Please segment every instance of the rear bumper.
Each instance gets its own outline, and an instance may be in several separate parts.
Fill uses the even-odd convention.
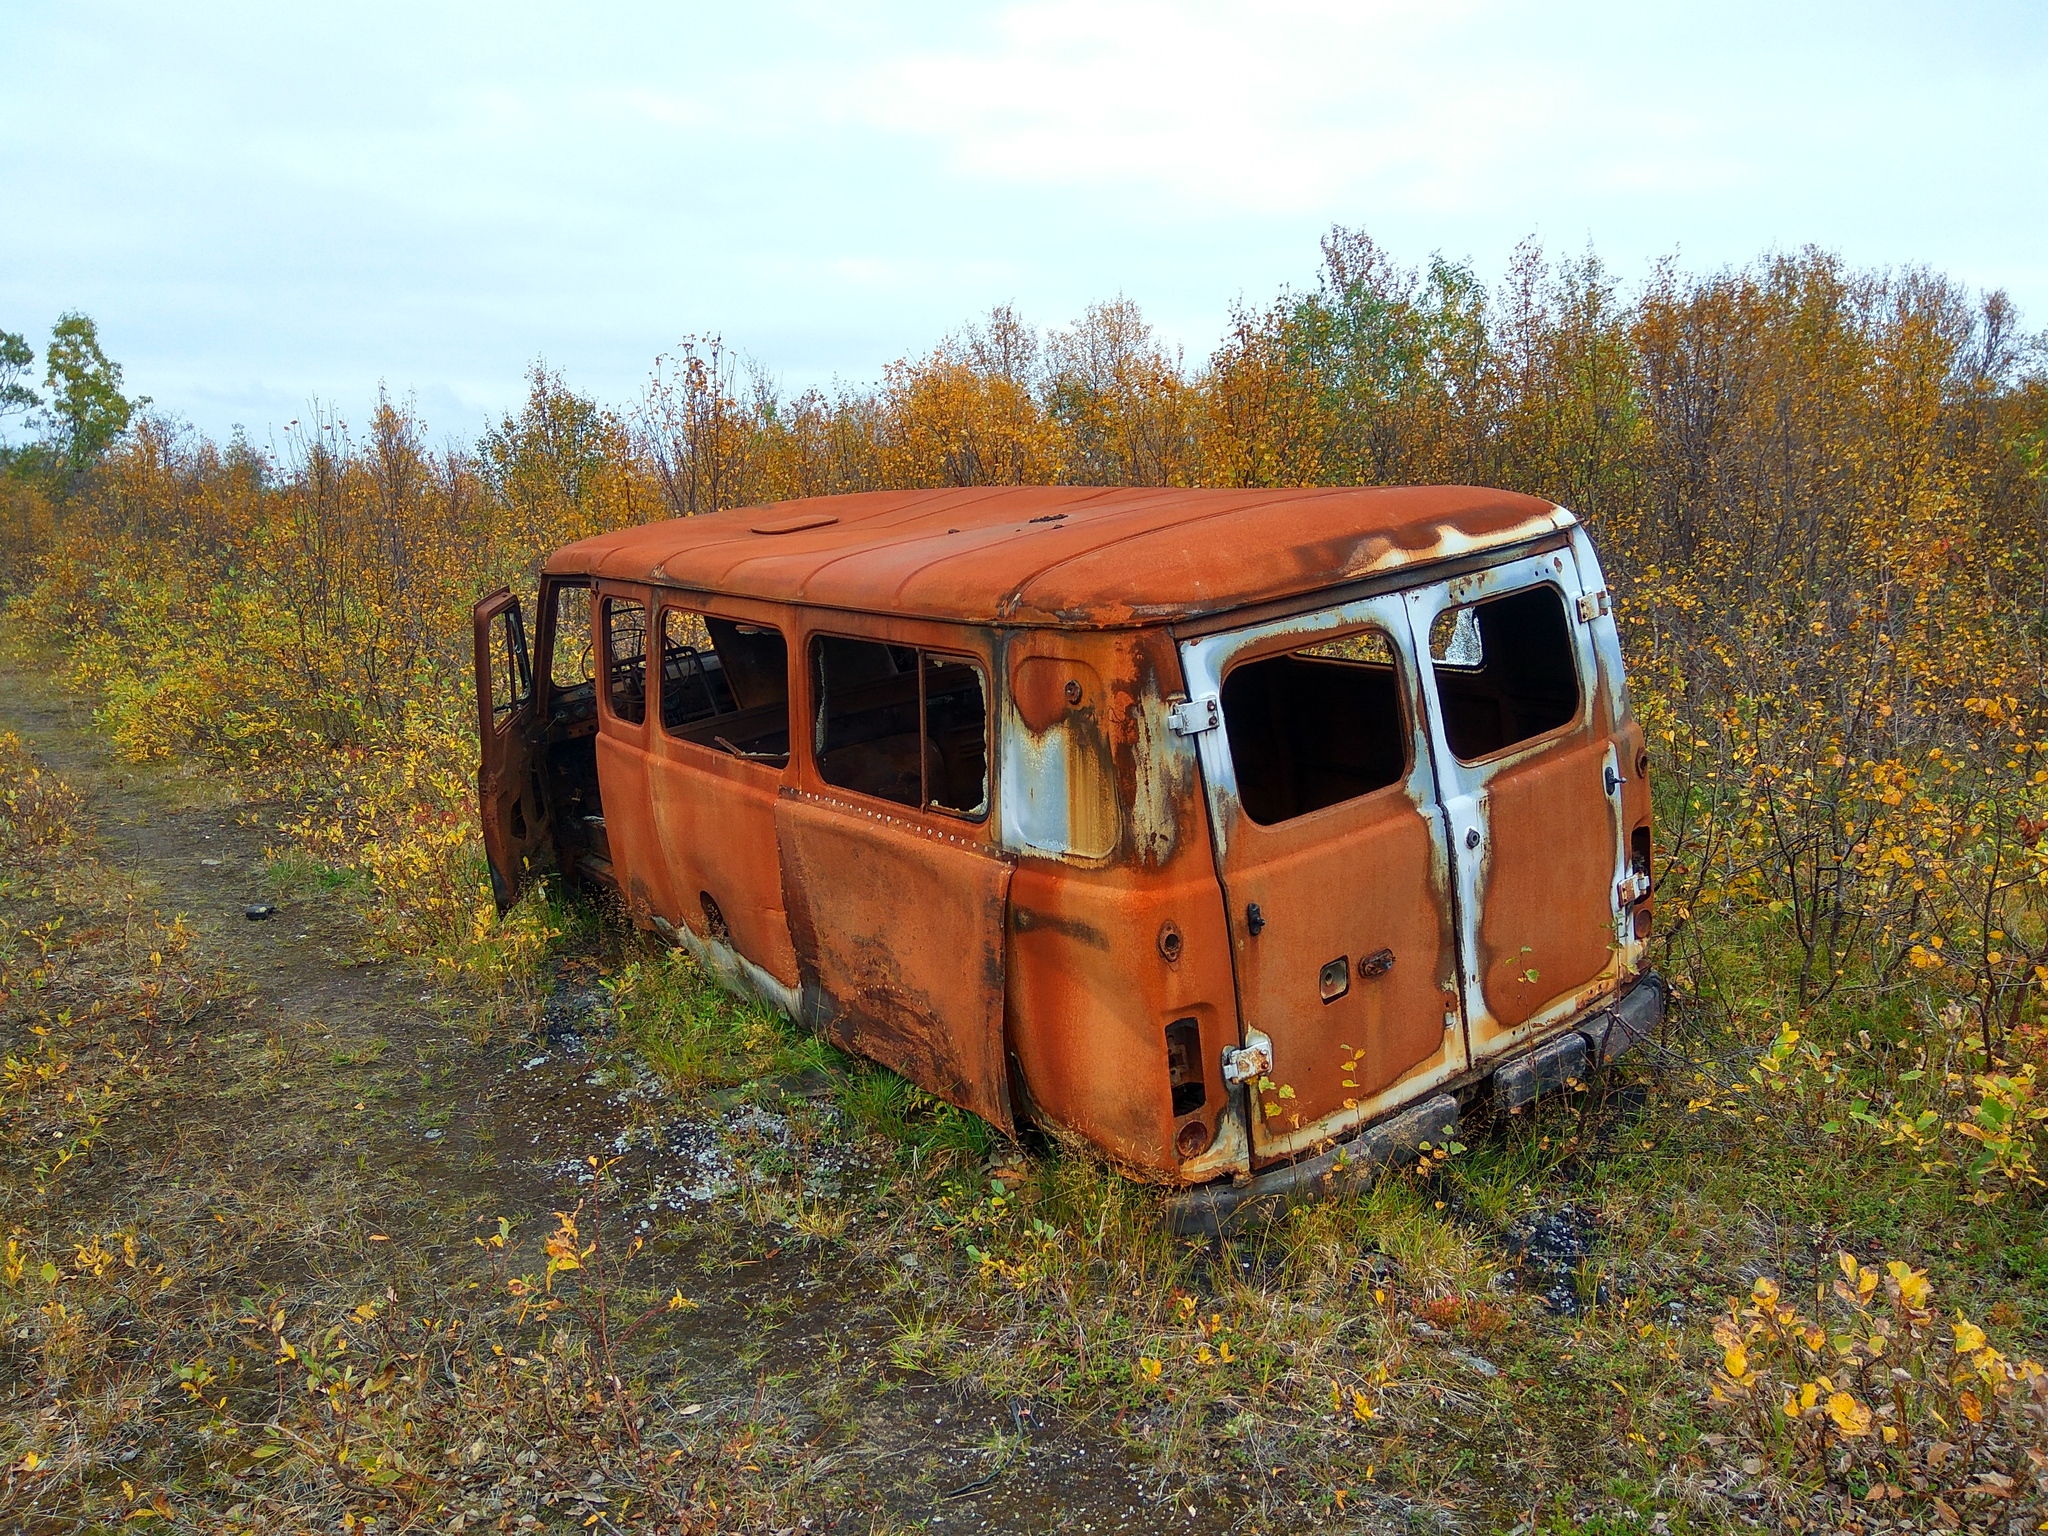
[[[1394,1112],[1317,1155],[1267,1171],[1240,1182],[1207,1185],[1185,1191],[1169,1203],[1169,1224],[1177,1234],[1213,1236],[1223,1231],[1253,1205],[1321,1195],[1363,1182],[1379,1169],[1412,1164],[1426,1148],[1441,1147],[1457,1136],[1461,1104],[1456,1093],[1446,1092]],[[1574,1021],[1564,1032],[1462,1084],[1466,1090],[1493,1078],[1495,1107],[1515,1108],[1587,1078],[1657,1030],[1664,1016],[1668,987],[1661,977],[1646,971],[1623,994]]]

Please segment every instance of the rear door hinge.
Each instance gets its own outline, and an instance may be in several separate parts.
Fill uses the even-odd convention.
[[[1269,1037],[1256,1030],[1246,1030],[1246,1044],[1240,1047],[1226,1049],[1222,1054],[1222,1074],[1226,1082],[1233,1083],[1249,1082],[1270,1075],[1273,1065],[1273,1047]]]
[[[1185,736],[1194,736],[1216,728],[1220,723],[1220,704],[1216,695],[1174,703],[1169,707],[1168,722],[1173,732]]]
[[[1609,592],[1603,588],[1578,596],[1576,604],[1577,616],[1581,622],[1588,623],[1610,612]]]

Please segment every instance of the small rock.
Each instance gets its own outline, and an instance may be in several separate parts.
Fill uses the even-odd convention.
[[[429,1129],[424,1132],[424,1139],[431,1141],[437,1141],[443,1138],[444,1132],[439,1129]]]
[[[1500,1369],[1489,1360],[1466,1351],[1452,1351],[1452,1358],[1476,1375],[1487,1378],[1497,1377]]]
[[[267,920],[276,915],[277,909],[274,905],[266,903],[253,903],[245,906],[245,918],[250,922]]]
[[[1445,1337],[1443,1331],[1424,1321],[1418,1319],[1410,1321],[1409,1330],[1414,1336],[1425,1339],[1437,1339]]]

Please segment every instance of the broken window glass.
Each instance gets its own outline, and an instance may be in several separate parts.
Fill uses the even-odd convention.
[[[623,723],[638,724],[645,720],[646,692],[646,608],[641,602],[607,597],[603,602],[607,686],[611,713]]]
[[[1261,657],[1234,667],[1222,683],[1221,707],[1241,805],[1250,820],[1266,826],[1334,806],[1406,780],[1410,745],[1392,644],[1382,631],[1364,630],[1286,653]]]
[[[812,662],[816,710],[813,747],[822,779],[829,784],[905,805],[979,819],[987,812],[987,691],[980,667],[969,659],[921,649],[822,635],[813,641]]]
[[[1447,742],[1457,758],[1470,763],[1569,724],[1579,714],[1579,678],[1570,625],[1560,591],[1546,583],[1499,598],[1438,613],[1430,628],[1430,650]]]
[[[773,627],[738,623],[676,607],[662,608],[660,714],[664,730],[672,737],[779,768],[786,765],[789,753],[787,646],[783,635]]]

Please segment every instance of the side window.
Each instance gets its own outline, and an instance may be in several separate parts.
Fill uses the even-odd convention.
[[[645,720],[646,696],[646,608],[641,602],[615,598],[602,599],[606,677],[609,703],[613,715],[625,723],[638,724]]]
[[[981,820],[987,813],[987,692],[982,670],[973,660],[944,653],[822,635],[812,642],[811,656],[816,712],[812,745],[821,777],[829,784],[903,804]]]
[[[673,606],[661,609],[660,717],[664,731],[674,738],[781,768],[789,758],[788,668],[786,640],[773,627],[742,624]]]
[[[1253,822],[1270,826],[1404,782],[1410,765],[1410,733],[1404,717],[1393,647],[1383,631],[1369,630],[1239,664],[1226,675],[1221,692],[1223,720],[1242,807]]]
[[[1442,611],[1430,625],[1430,651],[1448,744],[1459,759],[1470,763],[1569,724],[1579,714],[1579,680],[1571,627],[1560,591],[1546,584],[1477,604]]]
[[[530,699],[532,694],[532,674],[519,608],[509,607],[499,611],[492,620],[490,648],[491,666],[491,700],[494,725],[501,725]]]

